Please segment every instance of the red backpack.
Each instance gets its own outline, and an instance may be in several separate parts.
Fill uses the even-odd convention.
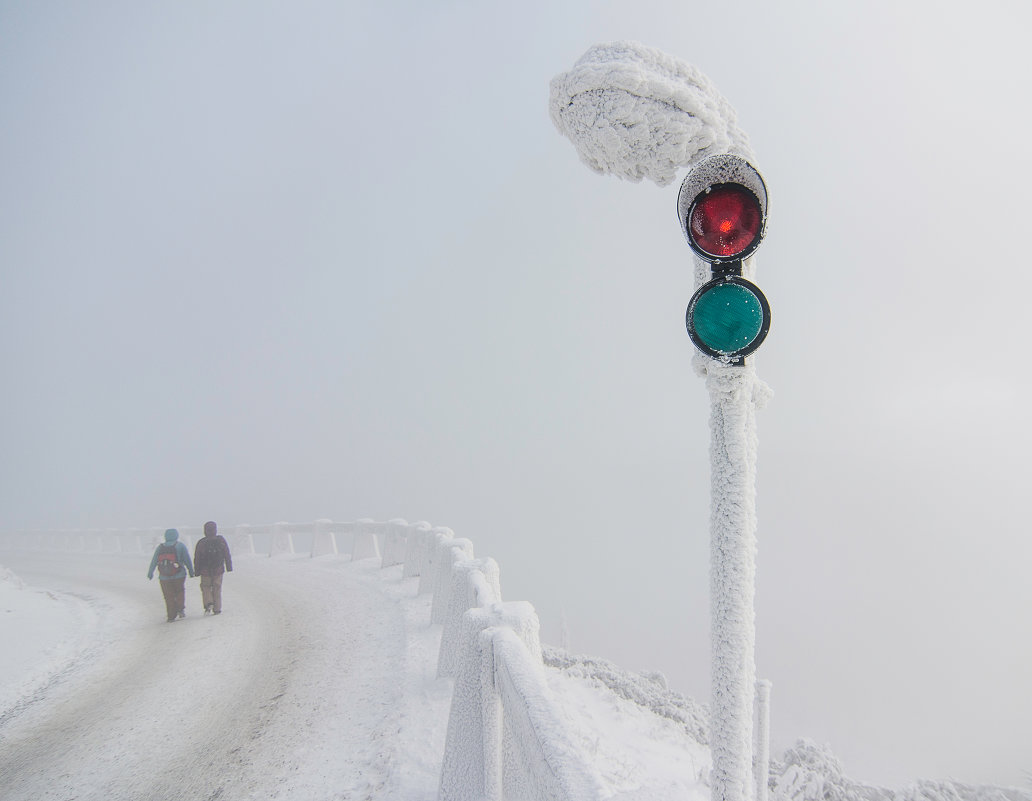
[[[158,549],[158,555],[157,568],[160,575],[168,577],[175,576],[181,569],[175,544],[161,544]]]

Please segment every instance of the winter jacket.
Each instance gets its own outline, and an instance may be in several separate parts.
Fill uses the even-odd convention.
[[[194,567],[188,549],[178,538],[178,532],[170,528],[165,535],[165,545],[175,543],[176,553],[176,558],[180,565],[180,570],[172,576],[159,575],[159,580],[168,580],[184,578],[189,574],[190,578],[195,576]],[[154,552],[147,575],[148,579],[152,579],[157,566],[159,554],[163,546],[159,545]]]
[[[227,541],[222,535],[214,534],[206,535],[195,544],[194,561],[197,575],[207,576],[220,575],[226,572],[232,572],[232,564],[230,551]]]

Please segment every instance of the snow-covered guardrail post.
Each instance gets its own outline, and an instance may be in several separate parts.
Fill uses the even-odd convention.
[[[756,699],[757,709],[756,713],[757,729],[755,761],[754,769],[756,777],[756,801],[768,801],[769,791],[770,756],[770,700],[771,682],[767,680],[758,680],[756,688]]]
[[[661,186],[671,183],[681,168],[690,169],[678,195],[677,216],[694,254],[695,293],[689,302],[685,325],[698,351],[693,362],[696,372],[705,377],[711,401],[711,743],[712,758],[711,791],[713,801],[751,801],[757,789],[753,777],[753,711],[755,695],[755,471],[757,447],[755,413],[771,393],[745,359],[765,338],[770,322],[770,308],[759,289],[749,279],[756,269],[752,255],[765,233],[767,205],[766,186],[749,161],[753,156],[746,136],[737,125],[734,110],[701,72],[673,57],[634,42],[621,42],[592,46],[570,71],[556,76],[551,83],[550,113],[558,130],[573,142],[582,161],[595,171],[635,181],[648,178]]]
[[[446,618],[451,596],[453,567],[457,562],[474,559],[473,543],[468,539],[464,538],[448,538],[442,540],[438,545],[434,560],[434,566],[433,595],[431,605],[431,624],[443,624]]]
[[[251,528],[248,524],[238,524],[231,531],[232,553],[244,554],[244,553],[252,555],[256,553],[254,542],[254,537]]]
[[[499,567],[495,559],[487,558],[461,560],[454,563],[451,570],[451,587],[444,619],[438,662],[438,677],[450,677],[455,675],[463,615],[466,610],[501,602]]]
[[[377,535],[382,526],[368,517],[357,521],[352,549],[352,560],[357,561],[369,558],[380,558],[381,554]]]
[[[405,558],[406,540],[408,529],[407,520],[396,518],[388,521],[385,526],[381,565],[384,568],[403,563]]]
[[[419,579],[418,594],[432,593],[435,587],[436,569],[439,547],[443,543],[448,540],[454,539],[454,532],[446,527],[436,527],[431,530],[431,535],[425,539],[425,547],[419,570]]]
[[[270,537],[269,556],[287,555],[292,555],[295,553],[292,533],[285,530],[289,523],[283,521],[273,524]]]
[[[403,577],[407,578],[419,576],[424,567],[425,556],[429,540],[432,535],[432,525],[424,520],[409,525],[406,539],[403,570]]]
[[[318,556],[327,555],[338,555],[338,550],[335,533],[327,529],[332,524],[332,520],[326,519],[319,519],[314,522],[311,555],[313,558]]]
[[[480,636],[485,630],[504,629],[511,631],[524,649],[525,659],[540,670],[542,661],[538,618],[528,602],[491,603],[485,607],[468,609],[462,616],[457,648],[456,672],[443,759],[439,797],[440,801],[481,801],[485,799],[501,799],[504,770],[502,747],[503,728],[498,689],[495,683],[496,667],[492,636]],[[531,796],[512,795],[517,799]]]

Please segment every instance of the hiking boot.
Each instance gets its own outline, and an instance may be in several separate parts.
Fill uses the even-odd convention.
[[[205,606],[204,612],[205,616],[213,613],[214,605],[210,603]]]
[[[221,614],[221,610],[213,610],[212,614],[217,615]]]
[[[185,618],[185,610],[180,610],[177,616],[177,619],[181,619]]]

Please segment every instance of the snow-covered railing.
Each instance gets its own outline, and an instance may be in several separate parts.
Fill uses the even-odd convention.
[[[271,556],[296,555],[349,555],[355,560],[381,556],[381,542],[392,544],[389,552],[384,558],[383,566],[400,563],[405,547],[398,545],[399,540],[403,542],[408,524],[401,519],[383,523],[365,519],[355,522],[339,522],[325,520],[303,523],[280,522],[260,525],[244,524],[220,528],[218,532],[226,537],[233,553],[264,554]],[[150,553],[163,539],[164,527],[117,530],[96,529],[48,531],[25,531],[0,534],[0,545],[37,550],[53,549],[98,552]],[[174,525],[185,545],[191,548],[203,534],[203,526],[193,525]]]
[[[545,682],[537,616],[529,602],[502,603],[498,564],[491,558],[474,558],[472,543],[441,529],[420,534],[424,547],[410,550],[413,560],[420,559],[420,568],[434,572],[431,622],[443,625],[437,676],[455,678],[441,776],[439,801],[473,801],[477,799],[540,799],[544,801],[585,801],[601,797],[601,781],[590,762],[582,755],[560,721],[555,702]]]
[[[267,554],[271,557],[297,555],[348,555],[354,560],[378,558],[383,568],[400,565],[403,578],[419,578],[417,594],[432,593],[429,625],[442,625],[437,676],[454,681],[440,782],[439,801],[494,801],[532,799],[543,801],[593,801],[602,797],[602,783],[592,763],[584,757],[567,730],[545,678],[537,615],[529,602],[502,602],[498,565],[492,558],[475,558],[471,541],[455,537],[451,529],[397,519],[381,522],[365,519],[354,522],[320,520],[308,523],[243,524],[220,528],[234,553]],[[164,527],[126,530],[43,531],[0,534],[0,547],[149,554],[163,538]],[[190,547],[203,533],[202,526],[176,526],[182,540]]]

